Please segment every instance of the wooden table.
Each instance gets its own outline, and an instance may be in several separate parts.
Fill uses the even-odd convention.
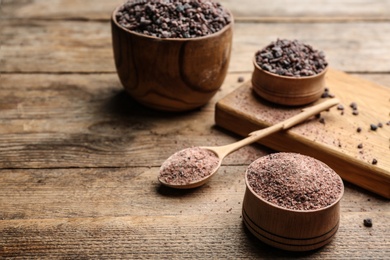
[[[123,91],[116,74],[112,54],[109,19],[111,12],[123,0],[109,1],[43,1],[2,0],[1,5],[0,41],[0,256],[14,258],[72,258],[76,259],[157,258],[227,259],[300,257],[314,259],[390,259],[390,205],[388,200],[348,183],[341,204],[341,219],[340,228],[334,240],[322,249],[304,254],[290,253],[271,248],[257,241],[243,226],[241,212],[245,186],[243,175],[247,165],[255,159],[272,151],[259,145],[248,146],[227,157],[217,175],[206,185],[198,189],[186,191],[174,190],[160,186],[157,180],[158,167],[173,152],[189,146],[227,144],[241,138],[214,125],[214,104],[239,86],[238,77],[248,80],[252,71],[251,57],[255,51],[277,38],[299,39],[325,51],[332,67],[390,87],[390,9],[387,1],[356,0],[352,1],[307,1],[226,0],[220,2],[231,9],[235,17],[233,52],[228,76],[221,90],[206,106],[195,111],[176,114],[153,111],[136,103]],[[369,228],[362,225],[365,218],[373,219],[373,227]]]

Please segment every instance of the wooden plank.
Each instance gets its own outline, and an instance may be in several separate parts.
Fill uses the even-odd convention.
[[[357,72],[361,73],[370,72],[380,72],[385,73],[389,71],[390,57],[386,53],[390,47],[390,43],[383,34],[383,32],[375,31],[381,28],[390,35],[390,28],[387,23],[324,23],[302,24],[295,23],[281,24],[273,23],[269,24],[239,23],[235,25],[233,48],[232,64],[229,71],[252,71],[253,67],[252,60],[255,52],[267,45],[278,38],[296,39],[309,44],[315,48],[324,52],[328,61],[333,68],[347,72]],[[364,39],[370,39],[368,42]],[[382,66],[386,64],[387,68]]]
[[[23,169],[0,169],[0,199],[1,205],[0,220],[10,220],[19,221],[33,219],[87,218],[92,217],[127,216],[175,216],[186,215],[190,216],[203,215],[224,215],[231,214],[240,215],[245,189],[244,173],[250,162],[246,163],[241,160],[240,164],[234,165],[223,165],[217,174],[206,184],[199,189],[189,190],[176,190],[160,185],[157,179],[159,167],[153,166],[114,168]],[[365,212],[373,213],[390,212],[390,205],[384,198],[359,188],[349,183],[345,183],[345,194],[341,203],[342,214]]]
[[[347,71],[359,73],[366,78],[390,87],[388,52],[388,5],[387,1],[347,0],[295,1],[293,6],[261,0],[223,1],[232,7],[239,22],[235,25],[236,35],[230,73],[222,88],[208,105],[198,110],[182,114],[160,113],[140,106],[127,97],[118,82],[113,63],[108,19],[114,4],[120,1],[64,0],[0,0],[0,235],[0,258],[37,259],[70,258],[74,259],[163,258],[219,258],[226,259],[284,258],[299,257],[309,259],[349,258],[382,259],[389,255],[390,205],[386,199],[347,182],[345,194],[341,202],[341,227],[334,241],[320,250],[299,255],[274,249],[260,243],[243,227],[241,213],[244,188],[243,178],[246,167],[255,159],[269,152],[267,148],[257,145],[246,147],[228,156],[219,172],[204,187],[189,191],[179,191],[160,186],[157,180],[158,166],[173,152],[192,145],[215,145],[229,143],[242,138],[214,125],[214,104],[241,85],[237,80],[240,75],[249,80],[252,66],[249,60],[258,47],[279,36],[300,37],[327,51],[331,49],[331,66]],[[374,227],[363,227],[363,218],[373,218]],[[384,41],[380,44],[366,41]]]
[[[0,256],[28,258],[28,257],[111,258],[123,257],[128,258],[154,257],[161,258],[168,257],[178,258],[210,255],[215,258],[230,258],[289,257],[291,253],[274,249],[259,242],[243,227],[241,215],[242,203],[245,189],[244,174],[247,165],[243,164],[236,166],[222,166],[219,172],[206,184],[198,189],[188,191],[170,189],[160,185],[157,180],[158,167],[141,167],[121,168],[0,170],[0,246]],[[379,258],[390,251],[388,232],[390,225],[390,205],[381,197],[346,183],[345,194],[341,202],[341,222],[339,230],[334,241],[323,249],[310,253],[310,259],[323,259],[337,255],[339,258],[364,257]],[[374,224],[372,228],[363,227],[364,218],[372,218]]]
[[[35,258],[96,258],[103,259],[124,258],[128,259],[157,258],[181,259],[186,258],[250,259],[259,258],[290,258],[292,253],[269,247],[259,242],[244,228],[240,217],[235,214],[227,214],[223,216],[219,215],[167,216],[162,217],[148,216],[133,216],[77,219],[46,219],[23,221],[2,221],[0,243],[0,254],[5,257]],[[299,256],[306,259],[324,259],[337,257],[343,259],[382,259],[390,254],[388,238],[377,234],[384,234],[388,231],[390,214],[381,212],[372,214],[373,219],[378,220],[371,229],[363,227],[361,223],[367,213],[350,214],[342,216],[339,230],[332,242],[320,250],[303,254],[294,254],[295,258]]]
[[[338,18],[347,20],[352,19],[361,19],[370,20],[389,19],[390,15],[390,7],[387,1],[356,0],[352,1],[344,0],[340,1],[326,0],[317,1],[303,0],[296,0],[293,5],[288,1],[278,2],[263,0],[243,0],[238,2],[234,0],[220,0],[219,2],[231,10],[237,19],[248,17],[259,19],[274,17],[281,20],[286,17],[290,17],[295,19],[308,18],[312,19],[325,18],[337,19]],[[49,5],[45,0],[26,1],[2,0],[2,6],[3,14],[9,19],[80,19],[89,20],[93,19],[106,20],[110,16],[110,12],[118,5],[124,2],[123,0],[105,1],[99,1],[99,4],[92,0],[79,1],[57,0],[52,0]]]
[[[30,21],[22,20],[10,21],[1,21],[0,32],[0,41],[3,45],[0,49],[0,72],[39,73],[114,73],[115,69],[112,52],[110,27],[108,22],[90,21],[86,22],[78,21]],[[229,68],[229,72],[247,72],[253,70],[252,58],[255,52],[278,38],[297,39],[325,52],[328,61],[334,68],[348,72],[367,72],[384,73],[389,72],[390,64],[390,56],[386,55],[390,45],[390,28],[387,23],[314,23],[310,24],[290,23],[285,24],[263,23],[235,23],[234,30],[232,55]]]
[[[293,5],[290,1],[277,1],[255,0],[243,0],[238,3],[234,0],[223,0],[221,1],[228,9],[233,10],[233,14],[239,19],[247,17],[267,21],[263,18],[272,18],[273,21],[283,20],[285,18],[294,18],[290,21],[306,18],[306,21],[319,19],[332,18],[328,20],[335,20],[342,19],[346,20],[353,19],[389,19],[390,9],[389,3],[385,3],[382,1],[359,0],[349,1],[344,0],[340,1],[325,0],[317,1],[304,0],[294,1]]]
[[[120,84],[116,74],[96,74],[86,75],[82,74],[60,75],[41,74],[35,75],[6,74],[1,76],[0,100],[0,168],[102,167],[141,166],[160,165],[170,154],[187,147],[228,143],[236,140],[234,136],[224,134],[214,127],[214,105],[218,100],[241,84],[237,80],[238,75],[228,75],[223,87],[206,106],[192,112],[175,114],[155,111],[139,105],[126,94]],[[233,157],[229,163],[235,162]]]
[[[68,73],[77,72],[81,73],[96,72],[115,72],[112,47],[111,44],[111,34],[110,27],[108,22],[67,22],[55,21],[57,22],[27,21],[25,20],[21,22],[12,22],[6,21],[1,23],[0,32],[0,40],[1,44],[0,55],[0,72],[19,72],[38,73],[45,72]]]
[[[334,108],[328,113],[324,113],[325,124],[316,119],[296,127],[289,131],[272,135],[259,141],[261,143],[278,151],[289,151],[303,153],[322,160],[339,173],[342,178],[388,198],[390,198],[390,140],[390,89],[375,84],[331,69],[327,75],[327,84],[333,93],[338,97],[345,108],[344,113]],[[269,105],[252,94],[250,81],[240,88],[218,102],[216,112],[216,123],[229,130],[242,135],[246,135],[253,130],[274,124],[299,112],[299,108],[289,109]],[[348,105],[355,101],[359,108],[359,116],[353,115],[352,110]],[[370,124],[376,124],[380,122],[384,125],[376,131],[370,130]],[[372,165],[373,159],[378,160],[378,164]],[[361,133],[355,130],[359,127],[363,128]],[[357,148],[359,144],[363,145],[362,149]]]
[[[26,1],[20,0],[2,0],[2,12],[5,18],[10,19],[47,19],[70,20],[109,20],[111,13],[115,8],[117,6],[125,2],[125,0],[101,1],[97,2],[93,0],[75,0],[71,1],[67,0],[52,0],[49,5],[48,2],[43,0]]]
[[[176,114],[162,113],[142,107],[129,98],[121,87],[116,74],[95,74],[89,75],[79,74],[61,75],[39,74],[0,74],[1,83],[0,94],[0,168],[107,167],[142,166],[158,166],[171,154],[186,147],[195,146],[228,144],[240,138],[215,126],[214,119],[214,104],[243,83],[237,82],[239,77],[249,81],[251,73],[230,73],[226,79],[222,88],[206,106],[193,112]],[[247,164],[267,150],[257,145],[237,151],[234,156],[227,157],[223,164]],[[382,84],[390,83],[390,75],[366,75],[368,79],[376,80]]]

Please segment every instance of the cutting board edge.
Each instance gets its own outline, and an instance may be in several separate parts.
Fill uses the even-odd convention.
[[[279,152],[295,152],[311,156],[327,164],[333,169],[345,180],[365,189],[389,199],[390,199],[390,181],[389,174],[373,171],[375,166],[364,164],[351,157],[352,163],[346,163],[337,159],[341,156],[345,156],[340,152],[326,148],[324,153],[320,155],[307,154],[304,147],[308,147],[308,142],[304,142],[303,139],[299,142],[293,142],[291,135],[287,132],[282,133],[276,133],[260,140],[259,143]],[[269,126],[264,123],[252,120],[243,113],[240,115],[224,103],[224,99],[222,99],[216,103],[215,114],[215,123],[219,126],[232,132],[242,136],[247,136],[250,132]],[[371,178],[366,178],[368,174]],[[234,92],[228,95],[234,95]],[[235,124],[235,128],[231,126]],[[241,117],[246,117],[245,120]]]

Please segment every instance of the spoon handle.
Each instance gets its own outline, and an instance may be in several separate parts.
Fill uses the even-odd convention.
[[[283,129],[287,129],[295,125],[304,121],[312,116],[316,115],[323,111],[328,109],[336,105],[340,102],[337,98],[333,98],[323,102],[311,107],[309,107],[302,109],[302,112],[284,121],[283,122]]]
[[[297,124],[302,122],[311,117],[329,108],[338,104],[340,100],[333,98],[311,107],[309,107],[302,109],[302,112],[294,116],[276,124],[263,129],[258,130],[250,133],[248,137],[237,142],[223,146],[218,147],[214,147],[213,150],[216,151],[221,159],[226,156],[244,146],[255,142],[259,140],[264,137],[276,132],[287,129]]]
[[[287,129],[293,126],[306,120],[312,116],[313,116],[329,108],[338,104],[339,100],[335,98],[333,98],[313,106],[302,109],[302,112],[292,117],[285,120],[274,125],[275,126],[277,125],[283,129]],[[256,135],[260,132],[262,135],[262,130],[265,130],[263,129],[252,132],[248,134],[250,135],[248,136]]]

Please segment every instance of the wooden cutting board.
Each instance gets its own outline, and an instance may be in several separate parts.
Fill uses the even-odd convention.
[[[326,83],[330,93],[337,97],[344,108],[334,107],[327,111],[321,113],[320,117],[314,117],[306,122],[283,132],[276,133],[258,142],[277,151],[295,152],[311,156],[324,162],[332,168],[345,180],[390,199],[390,89],[371,82],[330,68],[326,77]],[[239,135],[246,136],[251,132],[274,124],[300,112],[303,107],[283,107],[274,105],[260,98],[253,92],[250,81],[244,84],[217,102],[216,106],[215,117],[216,124]],[[353,110],[350,106],[351,102],[356,102],[358,114],[353,115]],[[382,127],[378,127],[374,132],[369,125],[382,123]],[[360,133],[356,130],[361,127]],[[317,103],[325,100],[321,99]],[[377,163],[373,163],[376,159]]]

